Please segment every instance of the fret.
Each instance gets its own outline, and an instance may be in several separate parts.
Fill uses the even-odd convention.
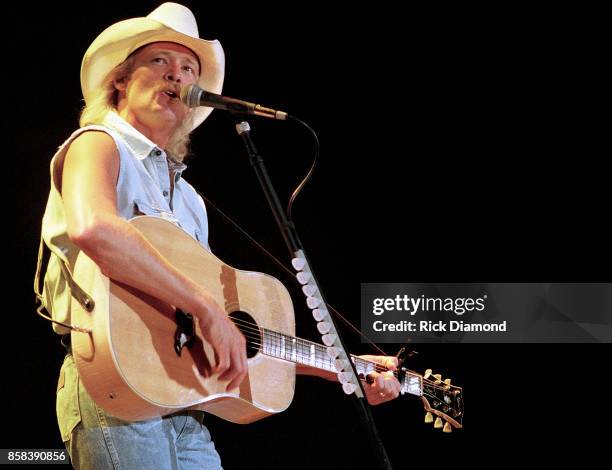
[[[286,359],[285,354],[285,335],[281,335],[281,351],[280,349],[281,358]]]
[[[267,355],[269,354],[269,335],[268,330],[264,329],[262,329],[263,335],[263,343],[262,352]]]
[[[262,328],[263,341],[262,352],[267,355],[296,363],[304,364],[331,372],[337,372],[333,359],[327,355],[327,347],[309,341],[270,330]],[[422,377],[416,373],[406,372],[401,384],[401,392],[419,396],[422,395]],[[360,358],[350,354],[349,358],[353,361],[358,375],[364,376],[373,371],[376,371],[377,364]]]
[[[298,362],[300,363],[304,363],[304,357],[303,344],[302,340],[298,339],[297,345],[298,347],[299,355]]]
[[[402,383],[401,393],[408,393],[413,395],[420,396],[423,394],[422,378],[420,375],[408,372],[407,372]]]
[[[318,367],[322,369],[326,370],[326,355],[327,357],[326,351],[323,350],[320,346],[321,345],[316,345],[316,349],[318,358],[319,358],[319,362]]]
[[[281,348],[282,344],[282,336],[281,334],[277,332],[276,335],[276,357],[277,357],[282,360],[283,356]]]
[[[369,373],[376,370],[376,364],[357,357],[351,355],[351,358],[355,364],[356,368],[358,374],[363,374],[365,377]]]
[[[333,372],[337,372],[334,364],[332,360],[328,354],[326,349],[322,348],[323,350],[324,358],[324,362],[323,362],[325,370]]]
[[[274,356],[274,332],[272,331],[268,331],[269,342],[268,353],[269,355]]]

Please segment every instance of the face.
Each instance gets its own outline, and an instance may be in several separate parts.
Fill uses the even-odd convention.
[[[182,121],[189,112],[189,108],[180,101],[180,89],[184,86],[197,82],[200,73],[198,59],[191,50],[179,44],[163,42],[146,45],[134,54],[134,62],[130,76],[120,81],[115,81],[115,86],[119,91],[119,99],[118,108],[119,114],[139,130],[150,130],[153,134],[165,129],[173,131]]]

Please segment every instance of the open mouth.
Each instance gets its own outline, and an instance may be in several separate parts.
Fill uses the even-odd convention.
[[[175,99],[178,98],[178,94],[173,91],[169,90],[167,90],[163,92],[171,98]]]

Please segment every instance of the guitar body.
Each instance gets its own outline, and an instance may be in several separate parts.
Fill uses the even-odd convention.
[[[175,350],[175,335],[177,328],[177,315],[174,307],[128,286],[114,282],[104,275],[93,261],[81,252],[74,266],[74,279],[96,302],[92,312],[85,311],[77,301],[72,302],[72,323],[92,330],[91,334],[71,331],[73,353],[82,383],[95,402],[113,416],[129,421],[144,420],[186,409],[204,410],[234,423],[249,423],[285,410],[292,401],[295,385],[295,364],[259,353],[248,359],[248,375],[238,388],[225,392],[227,381],[219,381],[216,375],[207,376],[207,371],[216,364],[212,346],[203,339],[196,321],[194,344],[182,348],[180,355]],[[295,329],[293,306],[288,291],[278,280],[265,274],[238,270],[226,265],[175,225],[160,218],[143,216],[129,221],[175,267],[208,291],[228,314],[239,311],[247,313],[258,326],[293,336]]]

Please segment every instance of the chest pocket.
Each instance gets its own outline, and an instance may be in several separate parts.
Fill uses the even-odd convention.
[[[158,217],[162,218],[178,226],[199,242],[202,242],[202,233],[197,223],[189,218],[185,220],[180,220],[171,212],[167,211],[155,204],[151,204],[141,199],[136,199],[134,206],[134,217],[144,215]]]

